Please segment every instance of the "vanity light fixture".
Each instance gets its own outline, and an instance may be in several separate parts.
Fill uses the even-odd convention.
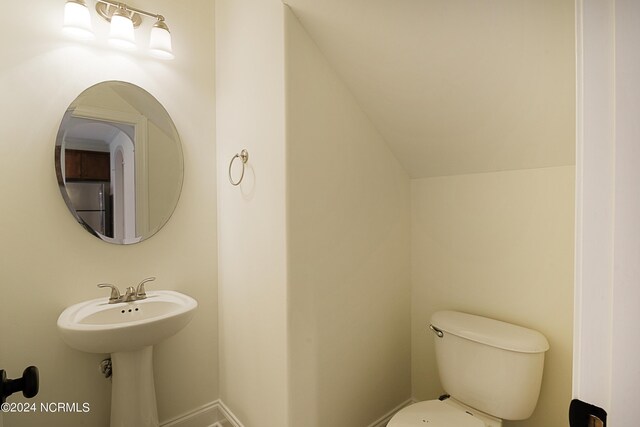
[[[127,11],[124,7],[118,6],[112,14],[110,18],[110,22],[109,43],[117,47],[129,50],[136,50],[134,27],[134,24]]]
[[[93,39],[94,35],[91,22],[91,18],[89,10],[84,0],[67,0],[64,10],[64,18],[63,31],[77,38],[84,39]]]
[[[150,54],[161,59],[173,59],[171,36],[168,28],[163,19],[159,19],[153,26],[151,30],[149,48]]]
[[[99,16],[110,22],[109,43],[118,47],[131,50],[136,49],[135,34],[134,29],[141,25],[143,15],[157,19],[151,30],[149,45],[149,53],[153,56],[163,59],[173,59],[174,55],[172,50],[171,35],[162,15],[148,12],[122,3],[109,0],[96,0],[95,8]],[[85,0],[67,0],[65,6],[64,31],[83,39],[93,38],[93,32],[91,26],[91,18]]]

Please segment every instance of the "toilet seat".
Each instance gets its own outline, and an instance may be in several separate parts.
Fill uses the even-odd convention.
[[[485,423],[471,414],[439,400],[430,400],[416,403],[405,407],[394,415],[386,427],[486,427]]]

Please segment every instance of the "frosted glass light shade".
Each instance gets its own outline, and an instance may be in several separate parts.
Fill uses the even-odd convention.
[[[83,0],[68,0],[65,5],[64,12],[64,18],[63,31],[67,34],[80,39],[93,39],[94,35],[91,23],[91,17],[88,9]]]
[[[158,58],[167,60],[174,59],[174,55],[172,51],[172,44],[171,35],[166,24],[162,21],[158,21],[152,28],[150,36],[149,52],[153,56]]]
[[[117,47],[130,50],[136,49],[134,27],[132,20],[120,11],[116,11],[112,17],[109,36],[109,43]]]

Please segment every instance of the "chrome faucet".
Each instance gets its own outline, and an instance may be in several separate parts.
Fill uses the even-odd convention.
[[[137,289],[131,286],[127,287],[124,295],[122,295],[117,287],[111,284],[104,283],[96,285],[100,288],[110,288],[111,292],[108,303],[113,304],[123,302],[130,302],[147,298],[145,287],[145,283],[153,281],[157,278],[154,277],[148,277],[140,282],[137,286]]]

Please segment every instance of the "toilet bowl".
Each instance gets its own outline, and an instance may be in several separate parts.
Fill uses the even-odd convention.
[[[512,420],[522,420],[530,417],[538,401],[543,372],[544,354],[549,348],[547,339],[537,331],[488,318],[454,311],[441,311],[433,314],[430,327],[434,334],[437,366],[442,385],[450,397],[419,402],[408,406],[396,413],[386,427],[501,427],[503,419]]]
[[[408,406],[397,413],[387,425],[387,427],[413,427],[417,426],[440,427],[499,427],[503,424],[501,420],[474,410],[450,398],[442,401],[437,399],[419,402]]]

